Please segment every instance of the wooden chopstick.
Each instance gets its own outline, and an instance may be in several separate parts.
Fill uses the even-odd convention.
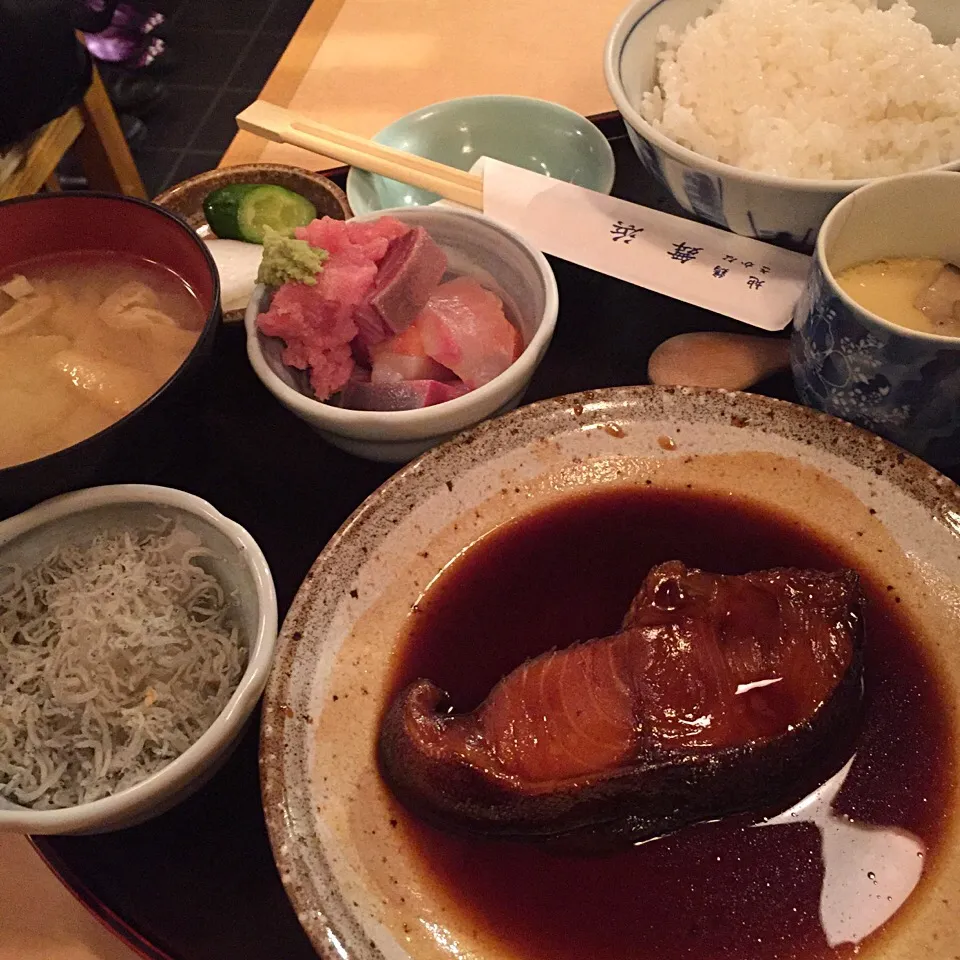
[[[290,110],[257,100],[235,117],[239,128],[276,142],[288,143],[374,173],[430,191],[444,198],[483,211],[482,177],[357,136],[320,123]]]

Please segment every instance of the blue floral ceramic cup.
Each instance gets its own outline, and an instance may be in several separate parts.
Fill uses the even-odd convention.
[[[842,200],[826,218],[819,233],[808,283],[795,309],[791,353],[793,376],[800,398],[806,404],[855,423],[881,435],[939,467],[946,468],[960,463],[960,338],[923,333],[895,325],[860,306],[837,287],[834,276],[850,266],[892,257],[935,258],[960,264],[960,173],[930,172],[886,179],[863,187]]]

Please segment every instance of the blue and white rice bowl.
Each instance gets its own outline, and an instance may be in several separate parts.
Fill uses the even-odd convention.
[[[607,86],[624,120],[631,143],[646,170],[668,191],[685,210],[704,221],[740,234],[809,251],[822,221],[838,200],[874,179],[802,179],[751,171],[706,157],[671,140],[647,120],[640,111],[642,96],[655,87],[660,30],[664,27],[680,32],[716,7],[718,0],[634,0],[614,25],[605,48],[604,67]],[[912,0],[917,20],[929,27],[937,43],[953,43],[960,32],[960,6],[933,0]],[[960,170],[960,157],[953,161],[931,169]],[[892,0],[882,0],[880,7],[890,7]]]

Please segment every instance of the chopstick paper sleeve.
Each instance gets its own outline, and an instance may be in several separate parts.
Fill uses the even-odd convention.
[[[562,182],[485,157],[471,172],[483,172],[483,213],[517,231],[544,252],[769,331],[786,328],[809,271],[810,257],[759,241]]]

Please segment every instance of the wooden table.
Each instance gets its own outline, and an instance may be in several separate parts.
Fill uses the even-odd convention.
[[[451,97],[485,93],[513,93],[552,99],[588,116],[604,113],[614,108],[602,79],[602,50],[606,34],[626,0],[497,0],[488,3],[460,0],[315,0],[261,94],[264,100],[322,118],[327,122],[367,137],[397,117],[426,104]],[[103,927],[54,878],[23,837],[0,835],[0,960],[135,960],[136,955]],[[340,165],[336,162],[239,132],[224,157],[221,166],[260,161],[288,162],[319,170]]]
[[[309,70],[344,3],[344,0],[314,0],[260,94],[261,98],[280,106],[289,106],[306,74]],[[259,137],[239,131],[218,166],[228,166],[257,162],[263,159],[262,155],[267,144]]]
[[[136,960],[137,955],[93,917],[54,876],[36,854],[25,837],[0,833],[0,960]]]
[[[404,114],[438,100],[485,93],[518,94],[553,100],[590,117],[614,109],[603,79],[602,58],[605,39],[626,0],[495,0],[485,3],[466,0],[315,0],[262,92],[261,99],[302,112],[359,135],[368,136]],[[286,162],[314,169],[326,169],[341,165],[291,146],[269,143],[247,133],[239,133],[221,161],[221,166],[260,161]]]

